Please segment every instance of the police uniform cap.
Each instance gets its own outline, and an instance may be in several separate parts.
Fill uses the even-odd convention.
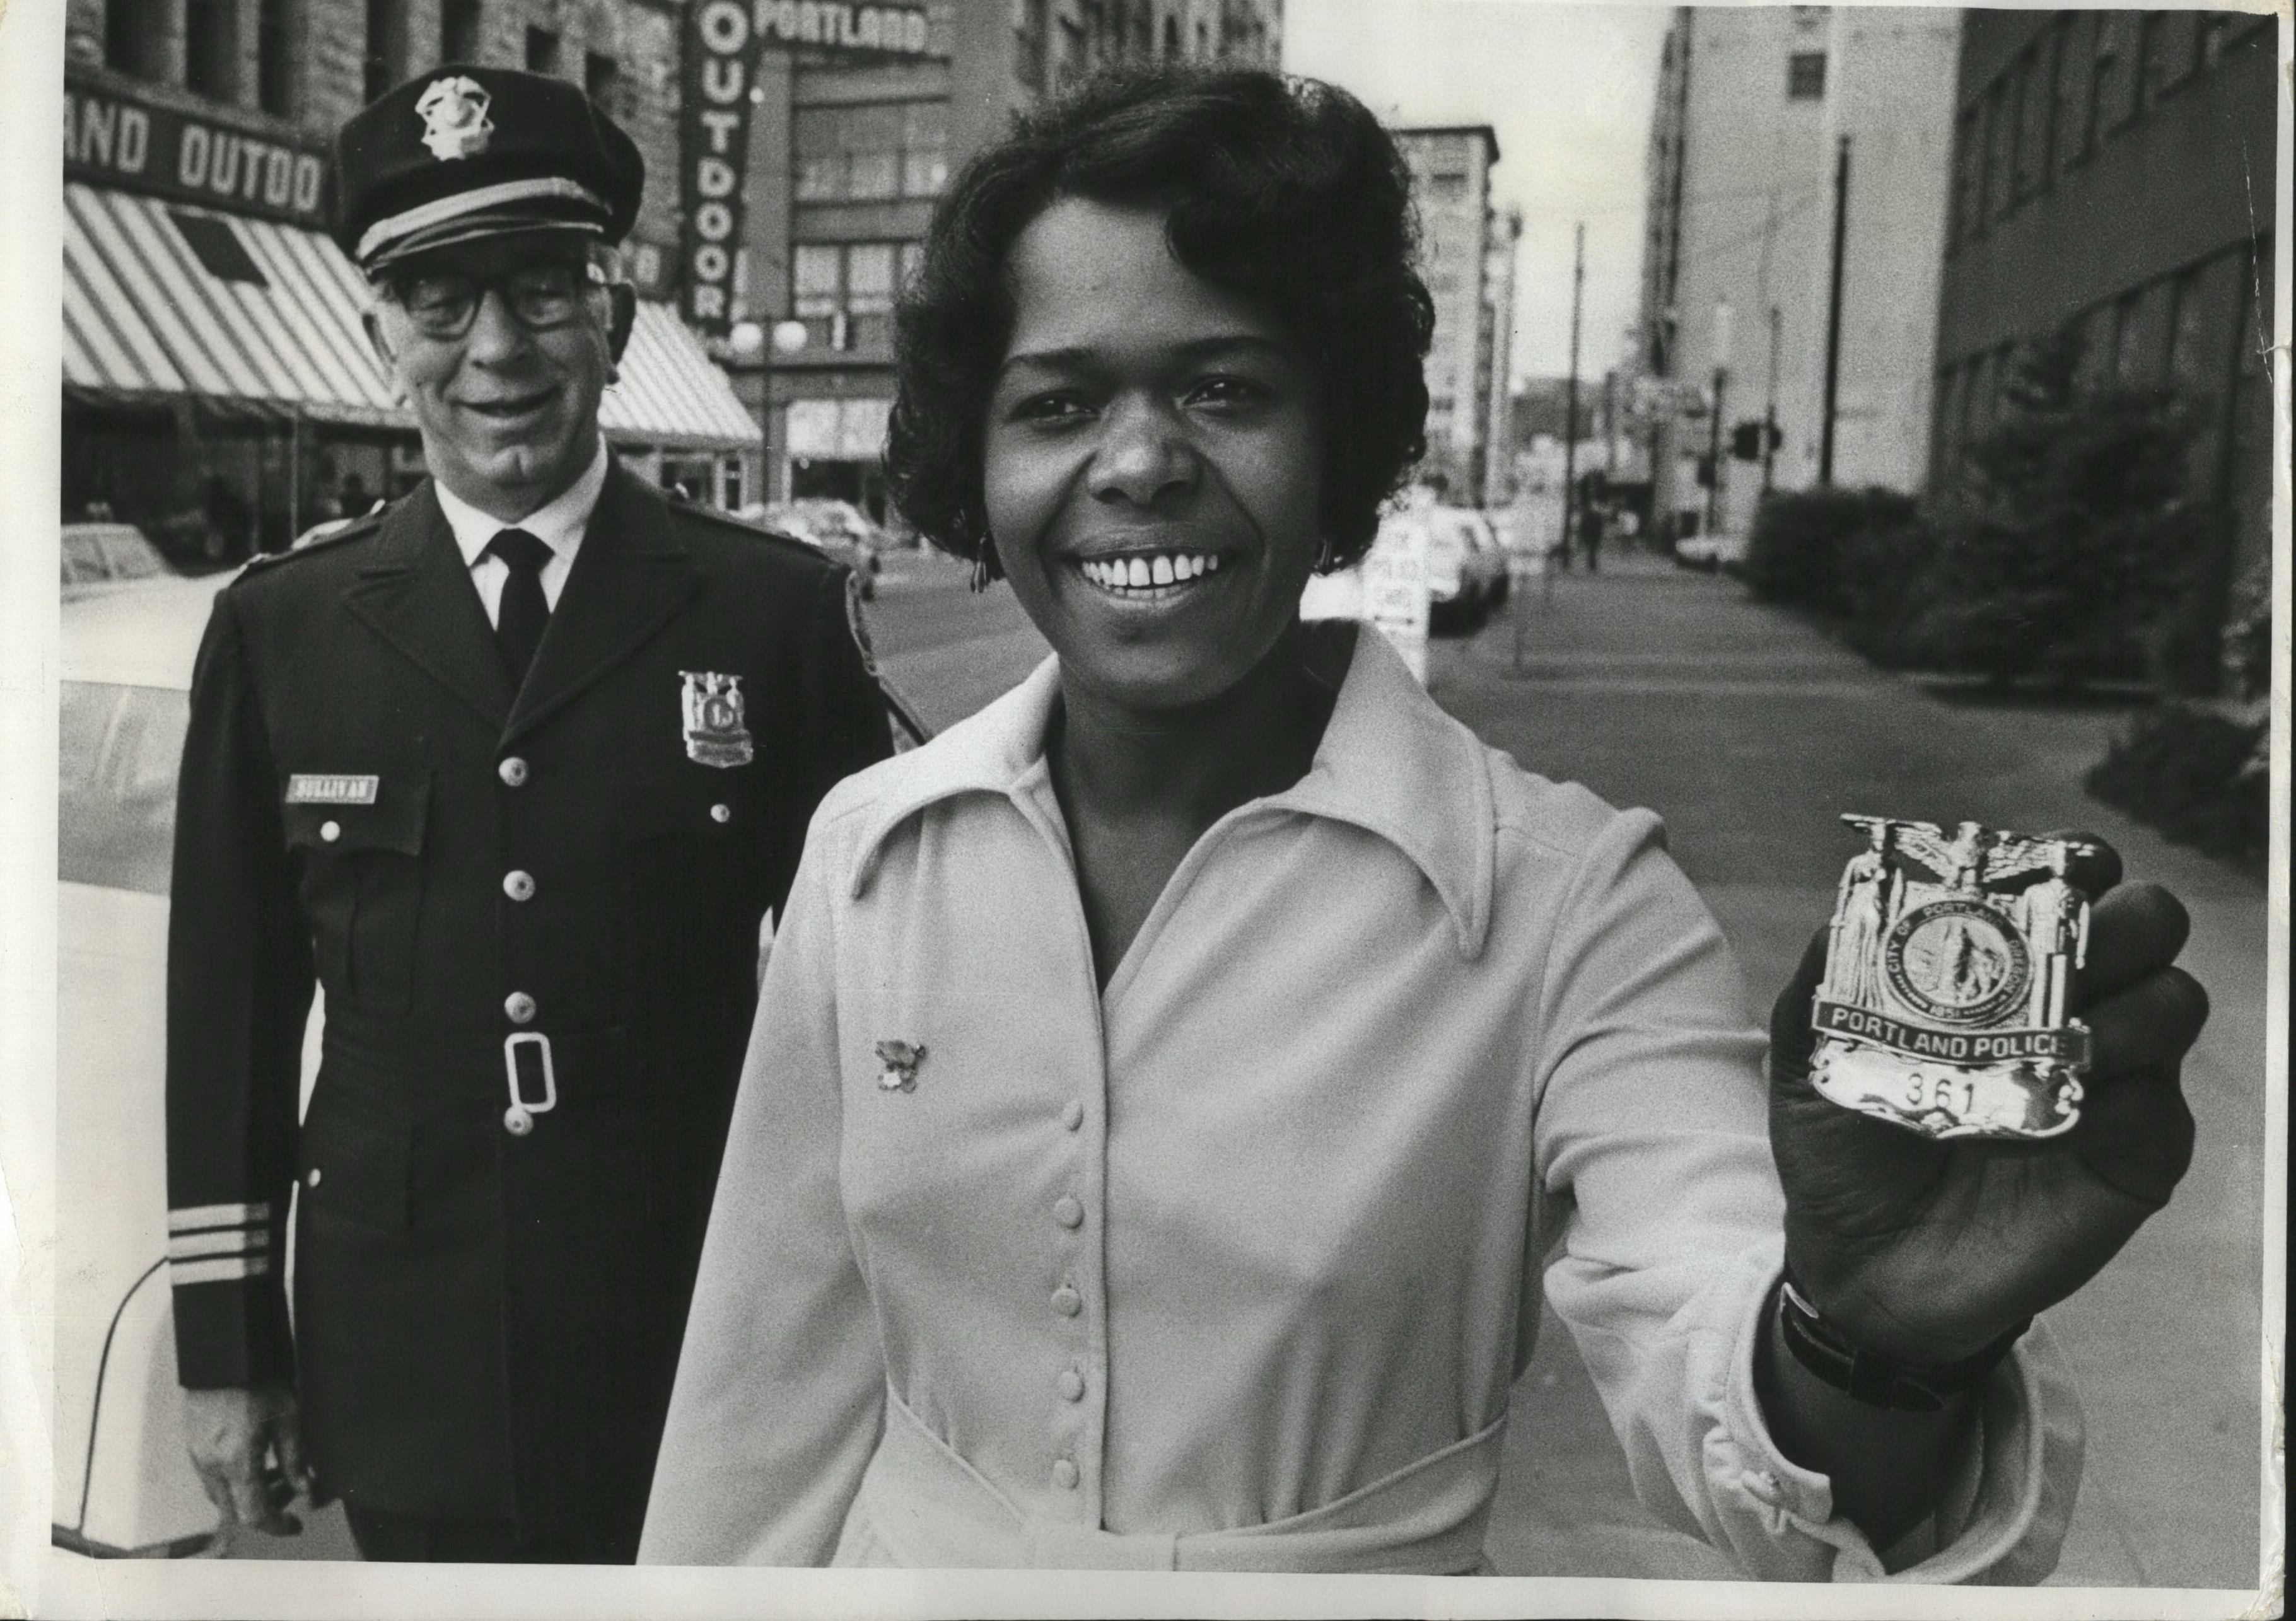
[[[344,124],[335,141],[334,241],[370,276],[414,255],[486,236],[562,229],[615,243],[627,234],[636,218],[644,184],[644,160],[631,138],[577,87],[555,78],[509,69],[450,63],[408,80],[373,102]]]

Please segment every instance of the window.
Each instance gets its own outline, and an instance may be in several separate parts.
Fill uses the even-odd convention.
[[[2007,212],[2013,201],[2012,185],[2015,141],[2013,111],[2006,98],[2012,87],[2005,81],[1997,81],[1988,92],[1984,107],[1987,129],[1987,158],[1985,184],[1986,218],[1997,218]]]
[[[1796,53],[1790,55],[1788,62],[1787,95],[1789,100],[1823,100],[1825,89],[1826,55],[1820,53]]]
[[[2038,44],[2021,57],[2016,72],[2020,123],[2015,167],[2015,191],[2020,198],[2030,196],[2047,184],[2051,171],[2050,157],[2052,99],[2050,65]]]
[[[561,58],[562,40],[556,30],[529,26],[526,32],[524,57],[526,69],[529,71],[545,74],[556,74]]]
[[[405,0],[366,0],[365,44],[363,67],[365,96],[370,102],[406,78],[406,13]]]
[[[297,107],[293,0],[258,0],[256,66],[258,104],[264,112],[283,117],[294,116]]]
[[[2144,99],[2148,105],[2158,102],[2196,71],[2201,46],[2202,13],[2182,10],[2149,12],[2144,14],[2143,57],[2145,80]]]
[[[945,186],[947,174],[947,106],[944,101],[799,108],[793,125],[794,194],[799,202],[937,196]]]
[[[2099,138],[2125,124],[2136,111],[2136,12],[2114,11],[2098,14],[2092,127]]]
[[[1445,202],[1456,202],[1465,200],[1468,187],[1468,177],[1464,173],[1431,173],[1427,178],[1427,193],[1431,200]]]
[[[2091,136],[2087,116],[2091,102],[2090,84],[2094,66],[2093,13],[2070,12],[2061,15],[2056,22],[2054,102],[2052,120],[2054,135],[2054,155],[2058,168],[2069,167],[2087,151]]]
[[[588,51],[584,58],[584,87],[588,97],[610,116],[619,119],[626,118],[625,86],[619,71],[619,62],[613,56]]]
[[[808,327],[808,346],[839,351],[890,349],[891,312],[900,279],[913,273],[922,251],[920,243],[869,242],[798,244],[792,257],[792,314]]]
[[[480,38],[482,13],[481,0],[444,0],[440,12],[440,59],[443,63],[477,62],[481,55]]]
[[[170,209],[170,218],[203,267],[218,279],[265,288],[268,282],[228,221],[219,217]]]
[[[237,19],[234,0],[184,0],[184,85],[193,93],[221,101],[230,101],[236,95]]]
[[[1179,58],[1182,51],[1182,45],[1177,19],[1172,15],[1167,15],[1163,21],[1161,56],[1168,60]]]
[[[1956,243],[1968,242],[1981,233],[1984,223],[1983,190],[1985,155],[1983,108],[1976,105],[1963,112],[1957,123],[1952,240]]]
[[[106,0],[104,52],[106,65],[138,78],[155,79],[160,76],[163,47],[163,24],[158,9],[159,0]]]

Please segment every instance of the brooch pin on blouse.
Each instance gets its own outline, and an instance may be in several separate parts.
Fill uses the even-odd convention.
[[[926,1057],[928,1049],[924,1044],[898,1040],[880,1040],[874,1045],[875,1055],[885,1067],[878,1078],[878,1086],[886,1091],[913,1092],[915,1088],[917,1069]]]

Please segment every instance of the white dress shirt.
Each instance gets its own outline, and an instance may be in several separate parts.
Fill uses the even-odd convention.
[[[1831,1482],[1780,1453],[1755,1398],[1751,1365],[1782,1260],[1782,1199],[1767,1141],[1763,1047],[1722,932],[1666,852],[1659,819],[1529,775],[1438,708],[1377,634],[1363,634],[1309,774],[1223,817],[1185,858],[1104,988],[1098,986],[1043,744],[1059,692],[1057,662],[928,745],[845,780],[816,815],[759,1002],[650,1503],[641,1562],[1458,1571],[1477,1568],[1513,1381],[1529,1356],[1541,1287],[1578,1343],[1648,1507],[1763,1579],[1875,1580],[1885,1568],[1857,1527],[1834,1513]],[[2031,1583],[2054,1566],[2079,1475],[2079,1420],[2060,1358],[2038,1328],[1986,1387],[1980,1442],[1899,1580]]]
[[[553,554],[539,576],[546,603],[554,610],[603,487],[610,464],[610,453],[602,436],[593,462],[571,486],[545,506],[511,524],[472,506],[454,494],[442,480],[432,480],[439,503],[469,568],[490,624],[498,623],[499,603],[510,569],[501,558],[486,551],[495,536],[505,529],[516,528],[537,536]]]

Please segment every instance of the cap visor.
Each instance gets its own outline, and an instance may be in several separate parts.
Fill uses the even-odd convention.
[[[603,226],[589,221],[537,219],[532,212],[504,212],[466,215],[398,241],[372,257],[365,267],[370,276],[402,266],[407,261],[450,247],[476,241],[521,235],[571,237],[585,242],[594,242],[606,235]]]

